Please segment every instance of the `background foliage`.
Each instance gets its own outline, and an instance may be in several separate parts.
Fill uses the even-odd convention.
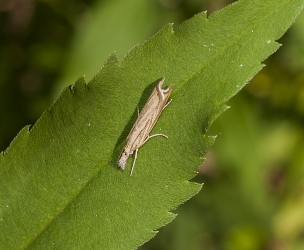
[[[140,249],[264,249],[304,249],[304,220],[302,214],[304,206],[303,183],[304,173],[303,169],[304,157],[303,129],[304,113],[304,17],[303,12],[288,32],[280,41],[284,46],[266,62],[266,67],[235,97],[230,101],[231,109],[227,111],[213,124],[211,134],[220,134],[208,155],[197,179],[204,183],[204,190],[177,210],[179,216],[169,225],[161,229],[159,234]],[[86,79],[90,79],[110,53],[115,50],[120,57],[133,45],[142,42],[169,21],[177,24],[199,12],[205,10],[209,13],[225,6],[232,1],[217,0],[209,1],[196,0],[180,1],[169,0],[151,1],[114,1],[25,1],[13,0],[0,3],[0,133],[0,151],[4,150],[20,129],[29,124],[33,124],[43,111],[49,106],[64,87],[74,82],[80,75],[86,75]],[[97,57],[87,58],[92,50]]]

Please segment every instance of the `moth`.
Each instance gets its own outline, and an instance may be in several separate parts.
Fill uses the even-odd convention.
[[[118,166],[123,170],[125,170],[127,162],[129,156],[135,152],[132,166],[130,176],[132,175],[136,160],[139,148],[143,145],[150,139],[157,136],[162,136],[168,138],[165,134],[158,134],[150,135],[150,133],[157,121],[162,112],[165,108],[171,101],[167,102],[172,90],[173,85],[172,85],[166,89],[163,89],[162,86],[166,78],[162,78],[157,84],[150,96],[147,102],[142,110],[138,115],[138,117],[133,126],[126,140],[126,144],[120,155],[120,156],[117,162]]]

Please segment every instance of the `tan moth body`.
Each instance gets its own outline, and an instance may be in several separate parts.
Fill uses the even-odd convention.
[[[149,134],[153,128],[157,121],[164,108],[168,105],[167,101],[170,95],[172,90],[173,85],[166,89],[161,89],[165,79],[166,78],[162,78],[157,84],[144,107],[140,113],[129,134],[126,140],[126,145],[123,150],[118,160],[117,164],[121,169],[125,170],[128,158],[135,151],[134,159],[130,175],[132,175],[133,170],[136,161],[138,150],[141,146],[147,142],[151,138],[157,136],[163,136],[167,138],[167,136],[163,134],[155,134],[151,136]]]

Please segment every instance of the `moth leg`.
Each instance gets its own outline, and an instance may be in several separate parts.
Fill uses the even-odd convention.
[[[133,172],[133,171],[137,157],[138,151],[138,149],[135,150],[134,158],[131,170],[130,175],[131,177]]]
[[[138,116],[139,118],[140,110],[139,112],[139,107],[137,105],[137,110]]]
[[[150,135],[146,138],[142,144],[143,145],[144,144],[150,139],[157,136],[162,136],[166,138],[168,138],[168,136],[164,134],[156,134],[152,135],[150,137]]]
[[[172,99],[169,100],[171,101],[168,101],[162,110],[164,110],[172,101]]]
[[[139,149],[134,150],[135,154],[134,152],[134,158],[130,174],[131,177],[134,169],[134,167],[137,159],[138,151]],[[147,141],[153,137],[160,136],[164,136],[162,137],[168,138],[168,136],[164,134],[153,134],[155,135],[148,136],[142,144],[142,145],[146,143]],[[133,152],[129,153],[132,154],[133,154]]]

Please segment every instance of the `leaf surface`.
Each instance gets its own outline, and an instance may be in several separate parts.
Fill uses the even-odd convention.
[[[213,142],[214,138],[206,136],[206,132],[214,119],[226,108],[224,103],[241,89],[262,67],[261,62],[280,47],[275,40],[281,37],[303,7],[303,0],[283,1],[243,0],[214,13],[207,19],[206,14],[202,13],[181,24],[173,31],[172,25],[168,25],[141,46],[134,47],[120,62],[113,54],[107,61],[101,70],[87,85],[82,77],[73,86],[66,89],[50,109],[46,111],[32,128],[26,127],[18,135],[4,154],[0,156],[0,238],[1,246],[10,249],[134,249],[155,235],[155,230],[172,220],[175,215],[169,212],[199,191],[202,185],[188,181],[196,175],[196,169],[204,162],[202,157]],[[174,85],[171,97],[173,101],[163,112],[152,133],[165,133],[170,138],[155,137],[140,148],[133,176],[129,177],[131,158],[126,172],[118,169],[116,163],[127,136],[137,116],[137,106],[142,109],[158,79],[166,77],[165,85]]]

